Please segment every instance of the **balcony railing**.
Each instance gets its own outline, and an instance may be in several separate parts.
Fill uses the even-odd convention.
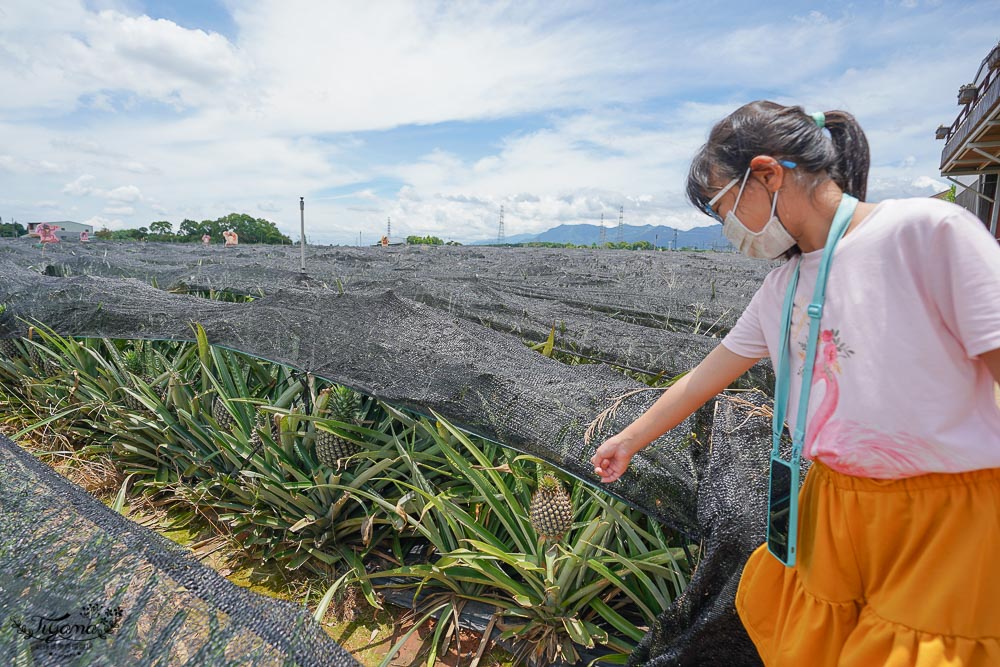
[[[1000,71],[997,67],[1000,62],[1000,44],[991,51],[980,67],[980,73],[986,68],[986,74],[981,82],[976,82],[974,96],[969,95],[972,89],[963,86],[962,91],[969,101],[964,104],[956,119],[945,132],[945,125],[938,129],[938,137],[946,139],[946,143],[942,152],[941,165],[942,170],[969,136],[992,111],[1000,98]]]

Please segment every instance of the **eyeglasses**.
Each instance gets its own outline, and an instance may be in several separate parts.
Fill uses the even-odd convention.
[[[719,214],[713,208],[714,204],[718,202],[740,179],[739,177],[733,179],[705,204],[704,209],[705,213],[720,223],[724,221]]]
[[[721,224],[723,221],[722,217],[714,210],[713,206],[735,185],[741,180],[739,176],[733,179],[711,198],[704,206],[704,212]],[[797,163],[789,160],[780,160],[779,164],[787,168],[793,168],[797,167]],[[747,176],[750,174],[748,168]]]

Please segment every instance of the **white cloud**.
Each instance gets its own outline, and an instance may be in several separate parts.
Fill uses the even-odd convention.
[[[63,186],[62,193],[77,197],[96,196],[108,200],[112,204],[133,203],[143,200],[142,191],[135,185],[120,186],[109,190],[94,186],[95,178],[92,174],[84,174]]]
[[[54,113],[83,104],[95,110],[112,110],[116,108],[114,91],[128,91],[143,98],[185,107],[211,102],[217,96],[229,97],[224,91],[243,76],[244,68],[234,46],[221,35],[183,28],[169,21],[152,19],[146,16],[130,16],[111,10],[90,13],[80,2],[59,0],[45,3],[17,2],[5,4],[0,41],[0,88],[18,93],[0,98],[0,109],[45,109]]]
[[[115,154],[109,152],[95,141],[88,139],[77,137],[54,137],[49,142],[55,149],[68,152],[84,153],[88,154],[116,156]]]
[[[119,215],[128,217],[135,215],[135,209],[131,206],[108,206],[103,209],[103,213],[111,215]]]
[[[94,180],[94,176],[89,174],[83,174],[73,181],[67,184],[62,188],[62,192],[74,196],[87,196],[94,193],[95,189],[90,185]]]
[[[926,176],[920,176],[912,181],[910,184],[913,188],[917,188],[923,190],[930,190],[937,193],[950,187],[950,183],[947,183],[945,180]]]
[[[640,94],[628,86],[625,79],[643,69],[643,46],[628,37],[627,28],[611,18],[600,22],[572,21],[572,11],[543,3],[450,5],[395,2],[390,6],[374,3],[298,3],[292,12],[283,0],[267,0],[238,8],[233,14],[240,29],[239,43],[261,92],[258,104],[245,110],[250,117],[281,118],[286,129],[337,131],[391,127],[403,123],[431,123],[447,120],[493,117],[572,104],[600,94],[605,98],[635,100]],[[601,46],[615,43],[615,50]]]
[[[110,201],[115,202],[134,202],[142,199],[142,194],[139,188],[133,185],[128,185],[115,188],[102,194]]]
[[[0,155],[0,170],[16,173],[27,174],[59,174],[65,171],[65,166],[48,160],[42,160],[32,159],[24,156]]]
[[[138,161],[132,160],[113,165],[124,171],[139,174],[145,174],[149,173],[156,174],[160,173],[159,170],[154,167],[150,167]]]

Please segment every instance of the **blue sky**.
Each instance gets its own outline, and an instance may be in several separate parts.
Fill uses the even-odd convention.
[[[857,115],[872,145],[869,199],[929,195],[946,187],[937,170],[942,143],[934,140],[934,129],[955,119],[957,87],[970,79],[1000,34],[994,2],[653,2],[522,2],[490,3],[156,0],[5,0],[0,12],[0,218],[21,220],[70,219],[115,228],[144,226],[157,219],[215,218],[236,210],[268,218],[293,235],[298,225],[298,196],[305,196],[310,238],[326,243],[370,242],[379,237],[391,215],[394,235],[429,234],[464,241],[495,237],[500,205],[504,205],[506,235],[539,232],[557,225],[615,218],[620,205],[629,224],[665,224],[684,229],[710,222],[683,201],[687,164],[713,123],[746,101],[765,98],[818,110],[845,109]]]

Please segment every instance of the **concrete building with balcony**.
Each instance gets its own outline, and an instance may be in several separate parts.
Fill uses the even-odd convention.
[[[956,202],[979,217],[999,241],[998,220],[1000,208],[996,205],[1000,172],[1000,42],[983,59],[972,81],[960,86],[958,93],[958,103],[961,108],[953,123],[937,127],[936,138],[945,140],[940,167],[942,176],[957,185]]]

